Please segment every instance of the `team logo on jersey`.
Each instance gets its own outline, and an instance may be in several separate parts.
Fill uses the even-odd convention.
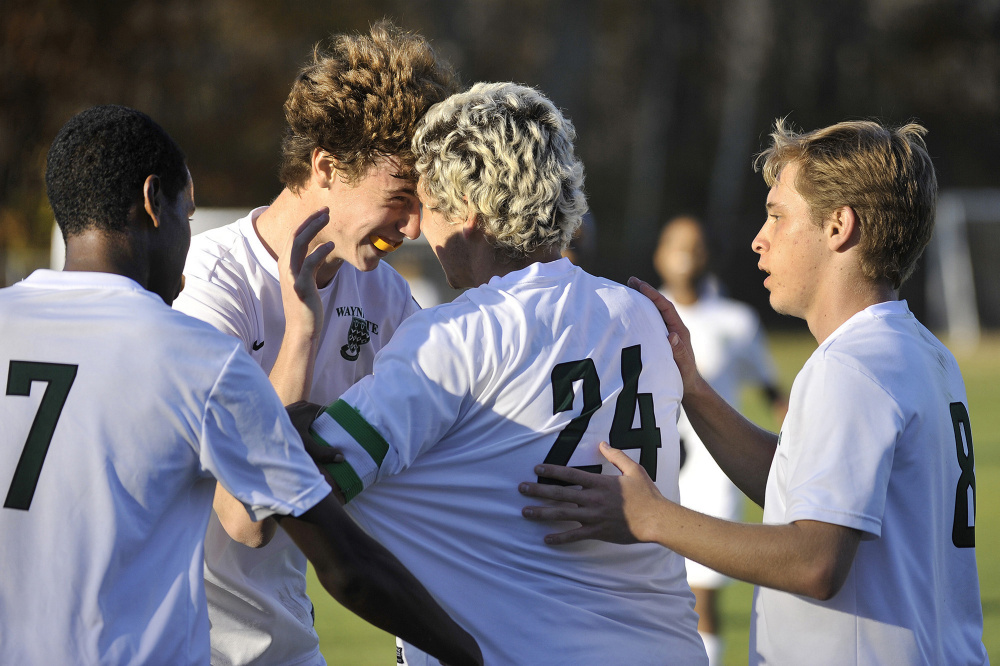
[[[369,343],[372,335],[378,335],[378,324],[365,319],[362,308],[353,306],[337,307],[335,311],[337,315],[343,317],[350,316],[352,320],[348,333],[348,339],[346,344],[342,346],[340,351],[343,358],[349,361],[356,361],[359,357],[362,346]]]

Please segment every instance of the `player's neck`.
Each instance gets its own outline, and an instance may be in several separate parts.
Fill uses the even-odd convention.
[[[131,234],[111,234],[93,229],[88,229],[68,237],[64,271],[100,272],[121,275],[134,280],[145,288],[149,280],[149,259]]]
[[[898,300],[898,292],[887,282],[874,283],[867,280],[860,279],[839,288],[822,290],[814,300],[815,305],[804,317],[811,332],[819,345],[845,322],[858,313],[873,305],[884,302]]]
[[[551,262],[562,258],[561,252],[557,249],[549,247],[537,251],[522,259],[507,261],[494,260],[482,263],[485,268],[479,277],[479,285],[485,284],[494,277],[501,277],[515,271],[524,269],[533,264]],[[495,251],[490,247],[487,253],[491,256],[495,255]]]
[[[272,257],[277,260],[290,234],[311,215],[321,208],[320,204],[311,202],[309,198],[293,192],[286,187],[265,211],[259,215],[254,222],[254,228],[261,243]],[[321,266],[317,272],[317,283],[322,287],[332,281],[343,261],[332,261]]]
[[[693,305],[698,301],[699,291],[697,282],[683,282],[670,284],[669,282],[665,285],[670,294],[670,300],[676,304],[685,305]]]
[[[300,210],[304,208],[302,200],[286,187],[271,204],[254,221],[254,228],[260,241],[271,256],[276,260],[283,248],[293,224]],[[309,213],[305,213],[298,217],[299,223],[305,220]]]

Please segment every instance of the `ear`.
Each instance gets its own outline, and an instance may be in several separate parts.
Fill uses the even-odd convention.
[[[478,230],[479,214],[472,206],[468,206],[468,212],[465,219],[462,223],[462,230],[463,236],[467,239],[471,237],[474,232]]]
[[[159,218],[161,213],[162,197],[162,187],[158,175],[148,175],[143,185],[143,189],[144,207],[152,222],[153,226],[158,228],[160,223]]]
[[[856,245],[860,239],[860,230],[858,218],[854,210],[849,206],[843,206],[832,212],[824,232],[830,249],[838,252],[845,251]]]
[[[333,183],[337,176],[337,172],[335,158],[322,148],[317,147],[313,151],[311,157],[311,167],[312,177],[319,186],[323,188],[329,188]]]

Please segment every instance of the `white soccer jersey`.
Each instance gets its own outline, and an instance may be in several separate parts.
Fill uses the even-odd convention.
[[[700,373],[713,388],[730,404],[738,407],[740,389],[746,384],[775,385],[773,364],[757,314],[745,304],[709,292],[702,294],[697,302],[690,305],[674,304],[691,335],[691,342]],[[683,412],[678,427],[686,454],[679,476],[681,504],[694,510],[727,520],[735,521],[742,519],[743,495],[719,467],[700,439]],[[687,579],[693,587],[714,588],[722,586],[729,578],[692,560],[686,560]]]
[[[766,588],[756,589],[750,653],[751,664],[988,664],[982,641],[983,621],[974,545],[973,448],[964,382],[953,356],[908,310],[904,301],[873,305],[848,320],[818,347],[796,378],[766,488],[764,523],[778,524],[808,519],[846,526],[864,532],[844,587],[829,601],[822,602]]]
[[[282,529],[266,547],[251,549],[231,539],[213,512],[206,536],[206,585],[212,629],[212,663],[218,665],[260,663],[293,666],[324,663],[313,624],[312,605],[306,593],[306,558]],[[265,372],[269,372],[278,356],[285,325],[276,260],[267,252],[254,229],[254,220],[267,208],[258,208],[238,222],[194,236],[185,268],[186,287],[173,306],[239,339]],[[345,263],[339,268],[334,279],[320,291],[326,317],[315,365],[310,400],[324,405],[334,400],[359,379],[370,373],[374,357],[405,317],[418,309],[403,278],[382,261],[376,269],[366,274]]]
[[[299,515],[331,492],[305,451],[267,378],[232,339],[167,307],[159,297],[127,278],[113,274],[41,271],[0,293],[0,376],[5,376],[6,394],[0,398],[0,486],[6,498],[0,516],[0,664],[206,664],[209,657],[209,625],[203,587],[203,543],[217,478],[260,519],[274,512]]]
[[[539,524],[521,519],[520,510],[527,503],[516,488],[541,461],[600,468],[603,459],[596,446],[604,438],[645,464],[665,496],[677,501],[678,442],[675,424],[683,388],[657,311],[640,293],[584,272],[564,258],[497,277],[448,304],[419,312],[404,323],[376,360],[374,372],[351,389],[313,424],[318,437],[344,450],[347,462],[333,468],[349,498],[348,511],[393,553],[426,585],[452,617],[478,639],[486,664],[707,664],[681,557],[655,544],[619,545],[590,541],[559,547],[545,546],[543,536],[570,524]],[[427,656],[406,645],[404,655],[409,664],[429,663]]]

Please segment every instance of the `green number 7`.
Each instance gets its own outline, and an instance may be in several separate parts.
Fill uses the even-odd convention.
[[[6,395],[29,396],[33,381],[42,381],[48,384],[31,427],[4,503],[5,508],[28,510],[36,488],[46,454],[52,439],[56,425],[77,372],[77,365],[47,363],[10,360]]]

